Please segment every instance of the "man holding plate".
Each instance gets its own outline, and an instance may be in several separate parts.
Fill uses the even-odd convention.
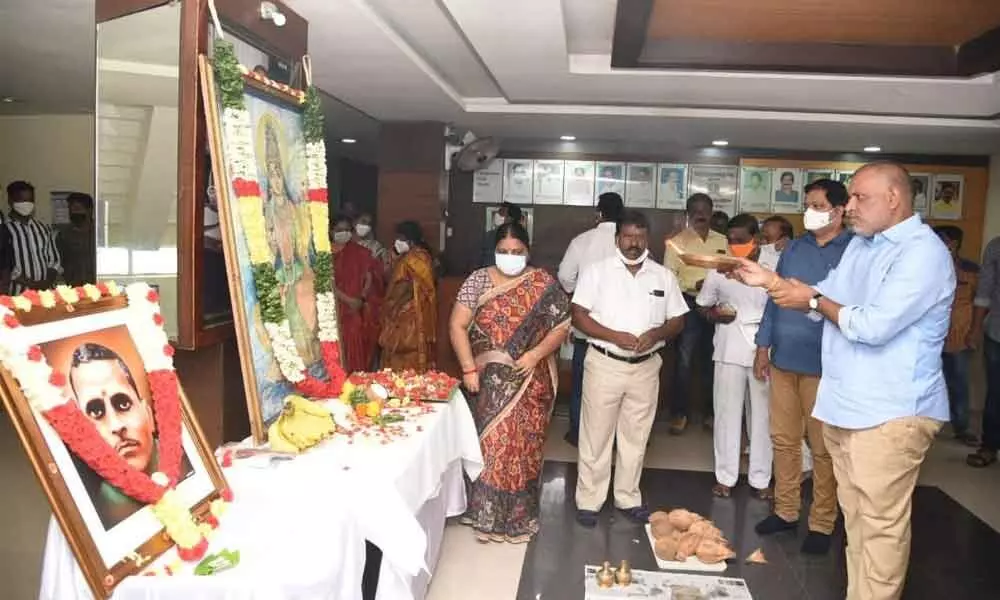
[[[865,165],[854,174],[846,210],[855,233],[835,270],[813,287],[793,278],[786,279],[752,261],[744,261],[734,275],[748,284],[765,288],[777,306],[814,313],[825,320],[822,349],[822,372],[813,416],[823,422],[823,438],[831,456],[847,533],[848,599],[898,599],[902,593],[910,552],[912,496],[921,465],[937,432],[950,415],[941,359],[955,287],[954,263],[940,238],[914,213],[910,173],[898,163],[881,162]]]

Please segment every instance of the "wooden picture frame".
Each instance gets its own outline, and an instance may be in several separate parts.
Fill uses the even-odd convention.
[[[109,500],[108,482],[102,479],[64,444],[46,419],[31,406],[19,382],[5,366],[0,365],[0,396],[52,509],[54,515],[89,587],[96,597],[108,597],[123,579],[139,572],[174,545],[152,513],[152,508],[129,498]],[[51,308],[33,307],[30,312],[18,312],[21,340],[39,345],[48,360],[77,361],[73,350],[95,342],[110,350],[127,376],[139,401],[148,403],[152,401],[144,364],[136,348],[129,322],[134,318],[125,298],[120,296],[95,301],[83,300],[71,308],[61,304]],[[183,467],[177,489],[179,497],[196,499],[187,506],[198,521],[209,512],[211,502],[220,497],[227,484],[181,387],[178,391],[182,419]],[[149,441],[136,441],[137,446],[158,444],[153,418],[147,416]],[[112,361],[110,356],[93,359]],[[72,361],[68,373],[78,365]],[[147,454],[152,457],[156,449],[150,449]]]
[[[316,313],[314,280],[307,277],[315,271],[315,249],[304,184],[305,168],[294,161],[305,156],[302,115],[303,99],[288,88],[279,89],[261,82],[249,71],[243,76],[244,92],[253,130],[254,156],[265,218],[268,222],[268,243],[274,247],[275,271],[301,271],[291,283],[284,283],[284,294],[297,294],[289,303],[282,296],[282,308],[289,323],[292,339],[309,373],[325,370],[319,346],[318,317],[310,319]],[[258,443],[266,442],[268,426],[279,417],[286,396],[296,393],[293,385],[282,376],[261,317],[248,250],[229,170],[222,127],[222,112],[212,65],[207,56],[201,56],[199,64],[213,172],[215,181],[227,276],[235,317],[235,327],[253,440]],[[278,224],[294,223],[294,240],[279,239]],[[278,200],[268,181],[272,167],[281,173]],[[302,221],[309,223],[310,237],[303,246],[300,234]],[[290,249],[290,263],[282,255],[283,241]],[[301,291],[315,302],[310,306],[302,304]],[[265,162],[276,161],[262,168],[260,150]],[[293,323],[293,312],[297,313],[298,323]]]

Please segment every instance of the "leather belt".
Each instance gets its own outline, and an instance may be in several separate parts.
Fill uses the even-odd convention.
[[[622,356],[609,351],[604,348],[591,343],[590,342],[589,347],[610,358],[629,364],[638,364],[643,362],[654,356],[656,353],[655,351],[644,355],[631,357]]]

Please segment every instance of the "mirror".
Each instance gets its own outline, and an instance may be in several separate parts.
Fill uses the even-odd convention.
[[[95,203],[98,278],[121,282],[144,281],[157,288],[168,335],[173,339],[177,334],[177,285],[178,107],[181,4],[171,3],[99,23],[97,27],[97,191]]]

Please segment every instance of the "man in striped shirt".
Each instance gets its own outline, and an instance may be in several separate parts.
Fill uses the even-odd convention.
[[[61,271],[60,258],[51,228],[34,218],[35,205],[34,188],[31,184],[24,181],[15,181],[7,186],[7,195],[11,210],[10,215],[3,227],[11,258],[10,284],[8,292],[14,296],[28,289],[47,289],[53,287]]]

